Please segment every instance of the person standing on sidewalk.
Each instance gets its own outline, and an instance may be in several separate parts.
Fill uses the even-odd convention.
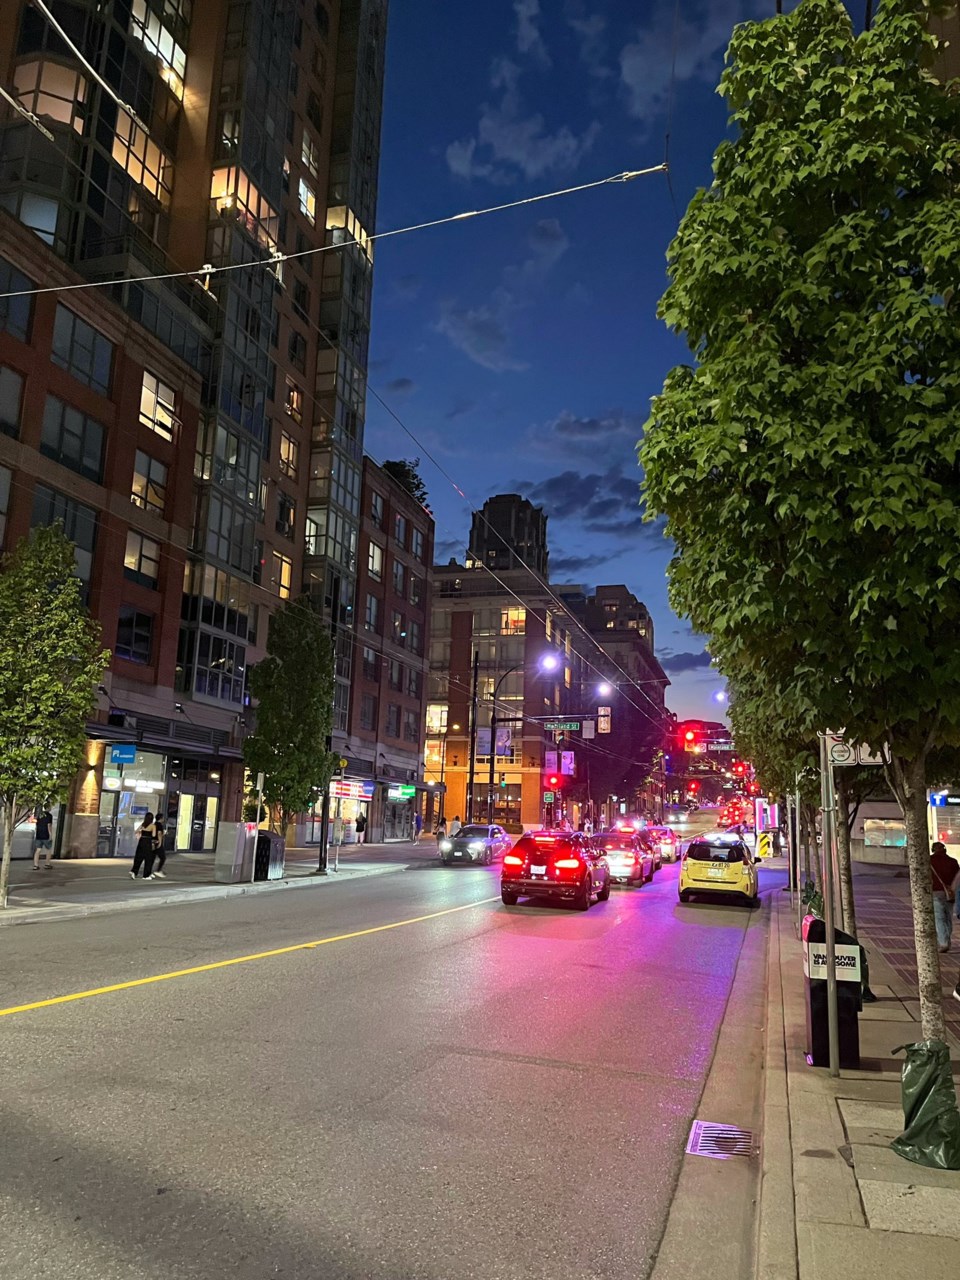
[[[934,913],[939,950],[942,954],[950,950],[956,889],[960,878],[960,866],[947,852],[946,847],[941,841],[933,842],[931,853],[931,865]]]
[[[355,830],[358,844],[362,846],[365,842],[365,834],[367,821],[365,813],[361,810],[358,814],[355,823]]]
[[[149,867],[145,871],[146,878],[166,878],[163,869],[167,856],[165,848],[165,827],[162,817],[158,814],[155,820],[154,852],[157,859],[155,870],[151,859]]]
[[[418,809],[414,816],[414,843],[419,844],[422,831],[423,823],[422,815]]]
[[[44,804],[36,813],[34,842],[33,847],[33,864],[35,872],[40,870],[40,852],[41,848],[45,850],[44,870],[52,870],[51,863],[53,843],[52,838],[52,831],[53,815]]]
[[[156,833],[154,815],[148,810],[145,814],[138,832],[138,840],[135,852],[133,866],[130,872],[130,878],[136,879],[142,866],[144,869],[143,879],[151,878],[155,837]]]

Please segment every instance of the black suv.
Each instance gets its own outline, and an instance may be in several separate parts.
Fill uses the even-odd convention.
[[[586,911],[594,900],[605,901],[610,897],[611,881],[610,870],[603,850],[590,838],[580,833],[539,831],[524,835],[503,859],[501,875],[501,898],[505,905],[513,907],[522,896],[547,898],[572,902],[577,909]]]

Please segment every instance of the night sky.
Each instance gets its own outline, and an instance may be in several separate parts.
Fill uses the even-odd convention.
[[[371,384],[467,495],[464,501],[425,456],[421,466],[437,521],[437,560],[463,555],[471,510],[493,492],[521,490],[548,512],[552,581],[585,583],[624,582],[644,600],[654,616],[657,653],[672,681],[667,705],[682,717],[718,718],[721,683],[699,638],[668,608],[665,573],[670,550],[659,529],[640,522],[635,445],[650,404],[670,366],[689,359],[687,348],[655,316],[665,284],[665,252],[678,222],[664,175],[657,174],[524,208],[383,241],[377,250]],[[676,0],[492,0],[482,5],[400,0],[391,6],[378,227],[384,230],[658,164],[664,158]],[[712,153],[726,131],[726,110],[715,90],[732,27],[738,20],[773,14],[775,0],[682,0],[670,152],[674,192],[681,211],[697,187],[710,183]],[[371,397],[366,447],[378,459],[422,453]]]

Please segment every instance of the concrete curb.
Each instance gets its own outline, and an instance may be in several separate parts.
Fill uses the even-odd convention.
[[[114,901],[70,904],[45,907],[9,907],[0,914],[0,927],[42,923],[54,923],[97,915],[178,905],[294,889],[303,889],[336,883],[340,878],[357,879],[380,875],[402,870],[401,866],[390,865],[374,870],[343,869],[325,876],[311,875],[269,882],[206,885],[166,890],[160,893],[139,897],[117,897]]]

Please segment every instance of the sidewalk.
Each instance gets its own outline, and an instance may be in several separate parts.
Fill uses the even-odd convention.
[[[921,1039],[908,882],[902,869],[867,867],[856,869],[855,888],[860,939],[869,954],[871,987],[879,999],[860,1013],[861,1071],[842,1071],[839,1079],[807,1065],[802,956],[790,894],[776,893],[768,959],[760,1200],[756,1276],[764,1280],[955,1280],[960,1274],[960,1173],[927,1169],[900,1158],[888,1146],[904,1125],[899,1090],[903,1055],[892,1057],[894,1047]],[[960,1075],[960,1003],[951,999],[959,957],[950,955],[942,977],[955,1079]]]
[[[341,852],[336,872],[334,850],[330,851],[328,876],[317,876],[318,851],[315,847],[287,849],[282,880],[234,884],[219,883],[214,877],[214,852],[170,855],[165,866],[165,879],[148,881],[130,879],[131,860],[122,858],[53,860],[50,871],[34,871],[30,861],[13,862],[8,907],[0,913],[0,926],[57,921],[116,911],[186,903],[292,889],[303,889],[403,869],[411,859],[427,855],[423,846],[387,845],[346,846]]]

